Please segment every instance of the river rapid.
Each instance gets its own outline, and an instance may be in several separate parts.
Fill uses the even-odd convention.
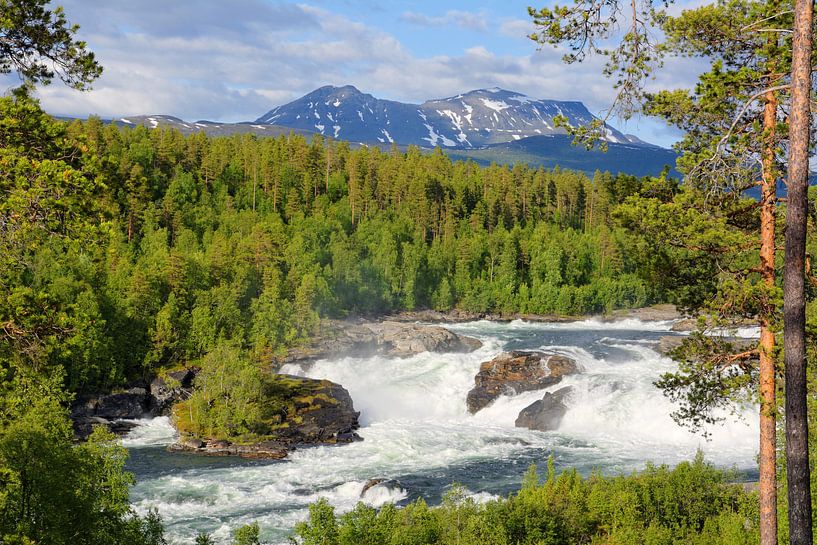
[[[609,475],[640,469],[648,462],[673,464],[693,458],[699,448],[716,465],[737,469],[746,480],[756,479],[757,419],[753,410],[711,428],[709,440],[678,426],[670,417],[673,406],[652,384],[662,373],[673,370],[676,364],[654,351],[659,338],[670,333],[672,322],[619,321],[610,323],[588,320],[573,323],[475,322],[446,326],[456,332],[481,339],[484,347],[470,354],[421,354],[407,358],[345,358],[319,361],[307,369],[287,365],[282,372],[332,380],[347,388],[360,415],[362,441],[353,444],[299,449],[282,461],[252,461],[233,458],[211,458],[169,453],[164,449],[176,438],[167,417],[144,421],[121,442],[131,451],[128,467],[138,479],[130,495],[139,513],[155,507],[163,517],[171,543],[192,543],[197,532],[208,532],[220,543],[228,543],[234,528],[256,520],[262,528],[262,538],[271,543],[286,543],[294,525],[306,517],[308,504],[324,496],[340,511],[350,510],[359,500],[375,506],[390,502],[401,504],[420,497],[434,505],[454,482],[462,485],[478,500],[487,500],[517,490],[524,472],[532,462],[543,468],[551,455],[557,468],[575,467],[584,474],[597,470]],[[543,396],[543,391],[503,397],[473,416],[467,413],[465,399],[481,363],[511,349],[548,349],[574,358],[582,368],[582,373],[567,377],[550,391],[570,384],[575,388],[559,431],[537,432],[513,427],[518,411]],[[368,479],[385,479],[381,483],[360,494]]]

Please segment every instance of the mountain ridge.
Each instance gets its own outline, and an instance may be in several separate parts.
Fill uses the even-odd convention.
[[[498,88],[478,89],[448,97],[427,100],[420,104],[407,103],[377,98],[350,85],[338,87],[326,85],[288,103],[274,108],[254,121],[259,124],[271,123],[315,132],[331,138],[360,142],[393,143],[453,149],[477,149],[488,145],[513,141],[532,136],[567,133],[555,121],[556,116],[564,116],[572,126],[587,124],[596,119],[581,102],[531,98],[521,93]],[[651,146],[638,138],[626,135],[606,124],[603,140],[613,143]]]
[[[203,120],[188,122],[170,115],[149,115],[122,117],[111,121],[121,126],[136,126],[174,128],[186,134],[202,131],[210,135],[252,134],[261,137],[274,137],[295,132],[309,138],[319,134],[328,138],[346,141],[353,145],[372,146],[384,149],[395,146],[403,150],[412,144],[428,150],[438,146],[454,159],[470,159],[482,164],[499,163],[503,164],[522,163],[549,168],[558,166],[591,173],[597,170],[644,175],[657,175],[667,165],[673,175],[676,152],[649,143],[608,126],[605,136],[609,151],[605,153],[572,145],[572,138],[552,120],[556,115],[564,115],[572,125],[584,124],[596,119],[581,102],[534,99],[519,93],[498,88],[477,89],[453,96],[427,100],[420,104],[383,100],[349,85],[339,87],[327,85],[286,104],[275,107],[252,122],[225,123]]]

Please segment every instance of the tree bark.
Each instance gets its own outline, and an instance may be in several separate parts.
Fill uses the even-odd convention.
[[[786,426],[786,453],[789,509],[788,514],[791,545],[812,545],[810,478],[808,451],[807,394],[805,340],[805,251],[807,212],[808,158],[811,122],[810,107],[813,0],[796,0],[792,49],[791,107],[789,125],[788,200],[786,220],[784,283],[784,353],[786,396],[785,408]]]
[[[776,398],[774,350],[775,336],[770,326],[768,313],[763,313],[760,322],[760,364],[759,372],[761,405],[760,410],[759,469],[760,545],[777,545],[777,494],[776,471]],[[764,144],[762,160],[760,249],[760,265],[763,282],[772,290],[775,284],[775,238],[776,180],[774,160],[775,148],[775,133],[778,101],[774,92],[768,92],[765,97],[764,118]]]

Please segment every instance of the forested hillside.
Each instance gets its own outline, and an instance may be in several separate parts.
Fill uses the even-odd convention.
[[[57,134],[83,165],[82,192],[73,196],[78,208],[69,212],[79,225],[75,240],[47,236],[25,257],[25,267],[6,274],[11,296],[1,304],[4,321],[21,330],[21,338],[39,328],[43,360],[66,369],[68,389],[78,392],[106,389],[156,369],[196,360],[223,343],[243,350],[259,362],[318,331],[321,318],[419,308],[575,314],[642,305],[654,295],[635,275],[608,220],[610,208],[639,187],[638,179],[599,173],[591,180],[578,173],[453,163],[441,153],[382,151],[315,139],[310,143],[298,135],[277,138],[184,136],[172,130],[122,129],[93,120],[64,126],[41,115],[33,130]],[[18,110],[35,106],[5,98],[4,108]],[[49,324],[32,324],[36,317],[49,317]]]

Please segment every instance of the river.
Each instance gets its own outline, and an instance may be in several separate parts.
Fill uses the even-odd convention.
[[[652,383],[663,373],[674,369],[675,364],[653,350],[660,336],[670,334],[671,322],[624,320],[611,323],[589,320],[569,323],[490,322],[482,321],[447,326],[453,331],[479,338],[485,345],[471,354],[422,354],[407,358],[346,358],[319,361],[306,370],[288,365],[283,372],[336,381],[348,389],[361,416],[360,443],[295,450],[285,461],[253,461],[167,453],[165,447],[175,439],[167,417],[144,421],[122,441],[131,453],[127,468],[138,478],[130,496],[139,512],[156,507],[166,523],[169,538],[175,543],[192,543],[197,531],[210,532],[219,543],[228,543],[233,528],[256,520],[262,526],[262,538],[271,543],[285,543],[294,525],[305,518],[309,504],[324,496],[340,511],[351,509],[359,500],[377,506],[388,502],[405,503],[421,496],[433,505],[455,481],[463,486],[478,500],[487,500],[517,490],[524,472],[532,462],[543,469],[549,456],[554,456],[556,468],[575,467],[585,474],[597,470],[610,475],[642,468],[648,462],[672,464],[693,458],[698,448],[716,465],[737,469],[746,480],[756,479],[757,425],[754,410],[711,428],[709,440],[691,433],[671,420],[672,405]],[[518,412],[543,395],[542,391],[503,397],[473,416],[466,412],[465,398],[480,364],[509,349],[548,349],[574,358],[582,368],[581,374],[567,377],[551,391],[570,384],[575,388],[559,431],[537,432],[513,427]],[[385,478],[360,498],[365,481]]]

